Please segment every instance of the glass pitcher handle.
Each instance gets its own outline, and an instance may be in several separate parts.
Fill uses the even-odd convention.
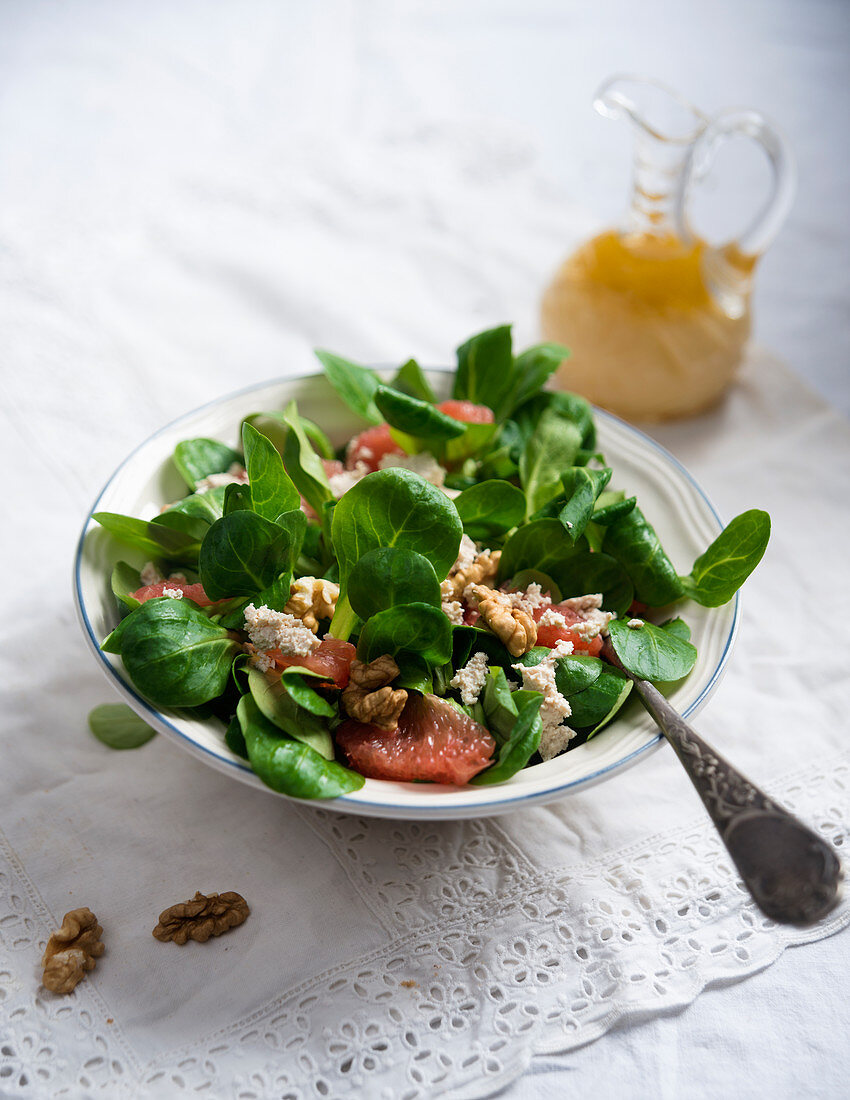
[[[718,114],[706,127],[694,143],[686,165],[676,204],[676,218],[680,234],[686,239],[695,239],[687,215],[688,198],[692,185],[707,175],[719,146],[728,138],[744,136],[755,141],[765,151],[772,170],[772,187],[769,195],[753,221],[737,239],[728,242],[719,248],[730,260],[735,253],[739,262],[751,267],[757,257],[766,250],[780,229],[791,207],[796,186],[796,173],[793,155],[785,139],[759,112],[748,109],[729,109]]]

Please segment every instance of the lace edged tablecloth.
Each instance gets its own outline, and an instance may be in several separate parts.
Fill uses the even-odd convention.
[[[850,920],[847,903],[816,930],[779,929],[753,909],[711,824],[701,815],[599,857],[540,868],[515,838],[524,828],[514,819],[439,824],[395,823],[339,817],[322,810],[285,807],[280,824],[296,816],[373,915],[380,944],[358,955],[345,943],[345,959],[290,985],[281,973],[278,994],[235,1019],[224,1008],[245,944],[233,939],[215,943],[216,959],[200,958],[201,945],[157,963],[164,987],[153,991],[147,1006],[132,1003],[133,958],[116,960],[128,984],[113,1000],[97,971],[67,999],[38,988],[37,962],[58,913],[50,911],[10,845],[3,840],[0,879],[5,914],[1,921],[2,1094],[12,1096],[159,1097],[197,1094],[288,1100],[349,1095],[419,1100],[437,1096],[476,1098],[490,1094],[522,1073],[533,1054],[566,1051],[597,1038],[618,1024],[633,1023],[686,1005],[710,984],[739,980],[773,963],[784,948],[832,934]],[[841,848],[847,842],[850,759],[843,757],[768,784],[768,790]],[[219,1012],[205,1018],[216,1025],[190,1043],[175,1042],[193,1002],[176,1003],[170,985],[200,966],[220,990]],[[288,935],[285,919],[266,898],[249,919],[273,968],[275,935]],[[141,1007],[163,1013],[169,1035],[152,1044],[138,1016]],[[101,909],[109,951],[99,966],[112,968],[115,951],[107,889]],[[326,930],[344,938],[343,895],[328,917]],[[553,810],[533,810],[529,832],[548,831]],[[149,937],[149,928],[135,921],[134,934]],[[572,818],[568,803],[557,816]]]

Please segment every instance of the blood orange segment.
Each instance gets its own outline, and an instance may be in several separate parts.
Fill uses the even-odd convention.
[[[380,469],[380,460],[386,455],[400,455],[406,452],[392,439],[390,427],[387,422],[365,430],[353,438],[348,445],[346,453],[346,467],[353,470],[358,463],[364,463],[372,472]],[[438,404],[438,409],[456,420],[467,423],[494,423],[494,413],[486,406],[478,405],[468,401],[451,399]]]
[[[346,451],[346,467],[353,470],[359,462],[364,463],[372,472],[379,469],[380,459],[388,454],[399,455],[405,453],[402,449],[391,437],[389,425],[385,423],[365,430],[351,440]]]
[[[143,586],[131,594],[132,598],[142,603],[150,599],[157,598],[164,595],[166,589],[170,591],[179,590],[185,598],[189,599],[199,606],[204,607],[210,606],[216,602],[209,598],[205,592],[203,586],[199,583],[192,584],[182,581],[165,580],[151,585]]]
[[[494,739],[487,729],[443,700],[433,695],[421,695],[411,692],[400,717],[398,729],[390,732],[350,719],[342,723],[335,732],[336,740],[351,766],[361,774],[370,778],[403,781],[423,780],[459,786],[463,785],[490,763],[496,747]]]
[[[278,650],[271,650],[268,655],[273,660],[276,667],[282,669],[293,666],[304,667],[325,677],[332,682],[334,687],[343,688],[349,683],[350,665],[356,654],[356,647],[351,643],[327,636],[312,654],[305,656],[285,656]]]
[[[454,419],[467,423],[493,423],[495,419],[493,411],[489,407],[464,400],[449,399],[439,404],[437,408]]]
[[[565,625],[551,624],[538,626],[537,645],[549,648],[554,648],[558,641],[565,640],[572,642],[574,652],[594,656],[598,656],[602,648],[603,640],[600,634],[593,638],[587,639],[578,631],[572,628],[574,624],[582,622],[582,617],[566,604],[553,604],[550,609],[565,618]],[[538,621],[547,609],[537,608],[534,612],[534,619]]]

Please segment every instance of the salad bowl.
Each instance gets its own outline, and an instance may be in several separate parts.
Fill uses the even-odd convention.
[[[119,558],[141,567],[144,555],[121,546],[91,518],[94,512],[112,512],[151,518],[186,491],[170,459],[177,443],[188,437],[207,437],[238,446],[240,420],[263,409],[280,409],[294,399],[305,416],[320,424],[335,445],[344,443],[359,427],[322,374],[310,374],[263,383],[216,400],[166,425],[132,451],[107,482],[86,519],[77,550],[74,568],[75,600],[84,635],[96,661],[122,699],[151,726],[200,759],[243,783],[269,791],[245,761],[227,748],[222,722],[155,707],[134,689],[119,658],[101,651],[101,644],[120,618],[108,577]],[[635,763],[658,746],[663,738],[645,711],[630,704],[614,723],[591,739],[549,761],[527,767],[502,784],[459,787],[368,779],[360,790],[318,803],[339,812],[399,819],[452,819],[494,815],[559,798],[608,778]],[[676,459],[645,434],[598,408],[595,413],[600,448],[615,471],[612,486],[636,493],[675,565],[686,566],[724,529],[719,516],[701,487]],[[692,716],[706,703],[726,668],[740,619],[738,594],[728,604],[712,609],[685,600],[679,610],[690,626],[699,655],[691,674],[671,688],[668,698],[684,717]],[[435,369],[424,372],[438,397],[448,396],[451,373]]]

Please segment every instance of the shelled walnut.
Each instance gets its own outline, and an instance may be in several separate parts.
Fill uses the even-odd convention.
[[[333,619],[339,594],[339,585],[326,579],[307,576],[293,581],[290,590],[290,597],[284,609],[285,613],[292,615],[300,619],[305,626],[315,633],[317,633],[320,619]]]
[[[42,959],[43,973],[42,981],[46,988],[57,993],[70,993],[84,976],[85,972],[93,970],[96,964],[96,959],[103,955],[106,946],[101,942],[102,929],[93,913],[86,906],[64,914],[62,927],[50,936]]]
[[[399,717],[407,700],[407,692],[403,689],[394,689],[388,685],[399,673],[399,668],[391,656],[384,655],[366,664],[356,659],[351,663],[349,683],[341,695],[342,706],[349,716],[361,722],[368,723],[388,732],[397,729]]]
[[[236,892],[228,892],[206,896],[197,891],[193,899],[172,906],[160,913],[159,922],[152,932],[153,936],[163,942],[172,941],[182,946],[190,939],[203,943],[213,936],[218,936],[243,923],[251,912],[244,898]]]
[[[470,589],[470,595],[477,601],[479,614],[486,624],[506,647],[511,655],[518,657],[523,655],[535,645],[537,638],[537,626],[532,616],[522,608],[513,605],[510,596],[497,590],[474,584]]]
[[[495,582],[501,558],[501,551],[492,551],[488,549],[479,552],[474,542],[465,535],[462,539],[458,558],[441,586],[443,600],[448,601],[459,600],[470,585],[477,584],[489,586]]]

